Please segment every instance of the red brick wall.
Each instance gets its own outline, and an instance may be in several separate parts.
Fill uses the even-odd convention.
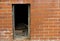
[[[0,2],[0,39],[1,41],[4,40],[12,39],[13,38],[12,34],[13,36],[12,29],[12,9],[11,4],[7,3],[9,4],[2,2]]]
[[[32,3],[31,8],[32,6],[31,13],[31,39],[40,40],[56,40],[60,39],[60,2],[59,4],[60,1],[58,0],[32,0]]]
[[[20,0],[21,1],[17,0],[19,1],[15,0],[0,0],[0,41],[12,41],[13,39],[13,31],[12,27],[13,29],[12,18],[12,4],[18,3],[16,4],[21,3],[24,1]]]
[[[0,40],[7,40],[7,39],[12,41],[13,37],[13,31],[12,27],[13,29],[12,22],[12,4],[20,4],[25,3],[23,4],[30,3],[31,5],[31,14],[30,12],[31,16],[31,20],[30,33],[31,31],[30,35],[32,40],[49,40],[47,39],[51,40],[55,40],[60,39],[60,8],[59,1],[57,0],[1,0],[0,5]]]

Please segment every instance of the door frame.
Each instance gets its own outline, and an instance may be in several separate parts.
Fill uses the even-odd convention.
[[[12,22],[13,28],[12,26],[13,30],[13,39],[15,39],[15,21],[13,20],[15,20],[14,16],[15,18],[14,11],[14,5],[18,5],[16,4],[12,4]],[[31,39],[30,38],[30,26],[31,22],[30,11],[30,4],[27,4],[28,5],[28,34],[27,38]],[[20,5],[20,4],[19,3],[19,5]],[[26,5],[26,4],[25,4],[25,5]]]

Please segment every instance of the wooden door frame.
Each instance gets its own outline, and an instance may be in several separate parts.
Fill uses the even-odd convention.
[[[13,28],[12,26],[13,30],[13,39],[15,39],[15,21],[13,20],[15,20],[14,16],[15,18],[14,13],[14,5],[16,4],[12,4],[12,22]],[[27,36],[30,40],[30,22],[31,20],[30,17],[31,19],[30,14],[30,4],[28,4],[28,36]],[[20,4],[19,3],[19,5],[20,5]]]

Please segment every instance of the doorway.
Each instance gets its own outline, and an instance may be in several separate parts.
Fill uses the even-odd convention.
[[[30,33],[30,4],[14,4],[12,5],[13,11],[13,27],[14,37],[20,38],[23,37],[29,37]]]

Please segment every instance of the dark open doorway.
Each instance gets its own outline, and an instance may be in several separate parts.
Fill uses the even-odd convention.
[[[28,16],[30,16],[29,12],[30,8],[29,10],[30,6],[30,4],[13,4],[13,20],[14,24],[13,22],[14,26],[14,29],[13,27],[14,31],[14,36],[17,37],[27,37],[29,33],[29,23],[30,17]]]

